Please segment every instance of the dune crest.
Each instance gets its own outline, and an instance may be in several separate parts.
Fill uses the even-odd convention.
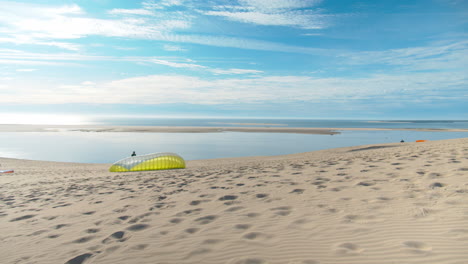
[[[125,173],[108,173],[109,164],[86,164],[23,160],[0,158],[1,166],[15,169],[15,174],[0,175],[0,254],[3,263],[217,263],[299,263],[304,264],[347,263],[373,264],[380,263],[466,263],[468,256],[468,139],[460,139],[415,143],[367,145],[282,156],[188,161],[186,169],[180,170]]]

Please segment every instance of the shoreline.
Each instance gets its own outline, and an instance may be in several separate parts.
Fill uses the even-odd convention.
[[[320,134],[329,135],[340,134],[340,131],[414,131],[437,132],[468,132],[468,129],[451,129],[417,128],[331,128],[299,127],[218,127],[170,126],[106,126],[84,125],[6,125],[2,124],[0,127],[0,132],[94,132],[98,133],[107,132],[154,133],[211,133],[234,132],[267,133],[286,133],[309,134]]]
[[[367,153],[375,151],[390,151],[401,148],[413,148],[426,145],[438,145],[442,146],[445,141],[449,143],[458,141],[463,142],[468,142],[468,137],[460,138],[436,140],[432,140],[424,142],[409,142],[399,143],[401,142],[367,144],[351,146],[329,148],[288,154],[251,156],[228,157],[186,160],[185,161],[187,165],[193,165],[196,167],[209,165],[216,166],[232,164],[239,165],[256,162],[286,161],[291,160],[309,158],[313,157],[318,158],[322,155],[326,156],[340,154],[335,158],[340,158],[339,156],[343,155],[347,156],[358,155],[362,152]],[[41,164],[45,164],[49,167],[55,164],[60,165],[72,165],[81,166],[88,165],[94,167],[112,166],[112,162],[99,163],[87,162],[63,161],[44,160],[4,157],[0,156],[0,163],[4,168],[3,164],[27,162]],[[148,171],[128,172],[131,173],[145,173],[158,172],[157,170],[155,171]],[[176,169],[168,171],[178,171]],[[191,169],[188,167],[184,169]]]

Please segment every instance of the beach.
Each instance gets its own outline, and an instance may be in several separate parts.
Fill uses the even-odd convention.
[[[0,158],[1,169],[15,169],[14,174],[0,174],[0,253],[2,263],[65,263],[69,264],[92,263],[291,263],[312,264],[443,263],[460,264],[468,262],[468,138],[416,143],[391,143],[350,147],[279,156],[251,157],[187,161],[187,169],[125,173],[108,173],[109,164],[90,164],[40,161]]]

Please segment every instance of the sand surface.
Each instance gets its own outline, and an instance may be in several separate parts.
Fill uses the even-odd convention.
[[[70,264],[91,263],[251,263],[353,264],[406,263],[468,263],[468,138],[420,143],[386,144],[343,148],[283,156],[211,160],[189,161],[187,169],[178,170],[128,173],[111,173],[107,171],[109,164],[86,164],[34,161],[0,158],[1,169],[15,169],[15,174],[0,174],[0,263],[66,263]]]

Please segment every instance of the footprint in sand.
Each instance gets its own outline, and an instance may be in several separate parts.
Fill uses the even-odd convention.
[[[236,207],[231,207],[225,210],[227,212],[233,212],[241,210],[245,208],[246,207],[240,206],[234,206]]]
[[[180,223],[185,219],[181,218],[174,218],[172,219],[168,222],[176,224]]]
[[[193,234],[199,231],[199,228],[187,228],[189,229],[185,229],[185,233],[186,232],[190,234]]]
[[[428,176],[428,178],[433,179],[439,178],[442,177],[442,174],[438,173],[430,173]]]
[[[207,202],[211,200],[194,200],[192,201],[188,204],[194,206],[198,205],[203,202]]]
[[[104,244],[107,244],[113,242],[113,241],[122,242],[126,241],[129,237],[125,237],[124,239],[125,233],[124,231],[119,231],[115,232],[101,242]]]
[[[95,213],[95,211],[90,211],[82,213],[84,215],[91,215]]]
[[[204,209],[200,208],[196,208],[196,209],[187,210],[177,213],[176,216],[182,216],[194,214],[198,214]]]
[[[79,243],[77,244],[85,243],[95,238],[95,236],[84,236],[86,237],[82,237],[71,242],[74,243]]]
[[[40,235],[49,231],[45,230],[38,230],[40,231],[36,231],[28,235],[29,236],[35,236]]]
[[[53,227],[55,229],[60,229],[64,227],[71,226],[68,224],[59,224]]]
[[[218,244],[222,242],[222,240],[218,239],[207,239],[203,241],[202,244],[207,244],[211,245]]]
[[[403,243],[403,247],[404,246],[411,252],[417,254],[426,254],[431,252],[432,251],[432,247],[425,243],[418,241],[407,241]]]
[[[208,253],[212,251],[211,249],[205,248],[200,248],[196,249],[190,252],[186,257],[187,258],[191,258],[197,255],[200,255]]]
[[[246,234],[242,237],[245,239],[252,240],[267,240],[271,238],[273,236],[269,235],[259,232],[251,232]]]
[[[86,259],[90,258],[93,254],[89,253],[85,253],[85,254],[80,255],[73,258],[67,261],[65,264],[82,264]]]
[[[357,244],[351,243],[342,243],[338,245],[337,245],[335,249],[335,253],[339,255],[355,255],[361,253],[363,250]]]
[[[250,218],[254,218],[260,216],[260,214],[259,213],[251,212],[253,213],[249,213],[245,215]]]
[[[10,222],[12,222],[24,220],[32,218],[36,216],[37,215],[23,215],[25,216],[18,217],[10,220]]]
[[[283,207],[278,207],[270,209],[270,210],[275,211],[275,213],[276,215],[285,216],[289,215],[291,212],[292,207],[288,206],[281,206]]]
[[[432,189],[440,188],[446,186],[445,184],[439,182],[435,182],[431,184],[428,186]]]
[[[301,194],[306,190],[304,189],[294,189],[294,190],[289,193]]]
[[[265,264],[269,263],[265,260],[260,258],[245,258],[241,259],[234,259],[227,262],[229,264]]]
[[[355,185],[361,186],[365,186],[366,187],[375,185],[375,183],[373,182],[366,182],[362,181],[364,182],[360,182]]]
[[[144,219],[154,214],[158,214],[159,213],[149,212],[147,213],[145,213],[141,215],[135,217],[130,220],[129,223],[135,223]]]
[[[100,231],[100,229],[94,228],[88,228],[90,229],[86,229],[85,232],[88,233],[96,233]]]
[[[226,195],[224,196],[219,198],[220,201],[233,200],[237,199],[239,197],[235,195]]]
[[[250,228],[252,226],[248,224],[237,224],[233,227],[239,230],[246,230]]]
[[[149,227],[149,225],[145,224],[134,224],[136,225],[132,225],[128,227],[127,226],[127,230],[132,231],[140,231],[145,229]]]
[[[194,220],[196,222],[203,225],[208,224],[212,222],[216,219],[218,218],[218,216],[212,215],[207,215],[209,216],[205,216]]]

